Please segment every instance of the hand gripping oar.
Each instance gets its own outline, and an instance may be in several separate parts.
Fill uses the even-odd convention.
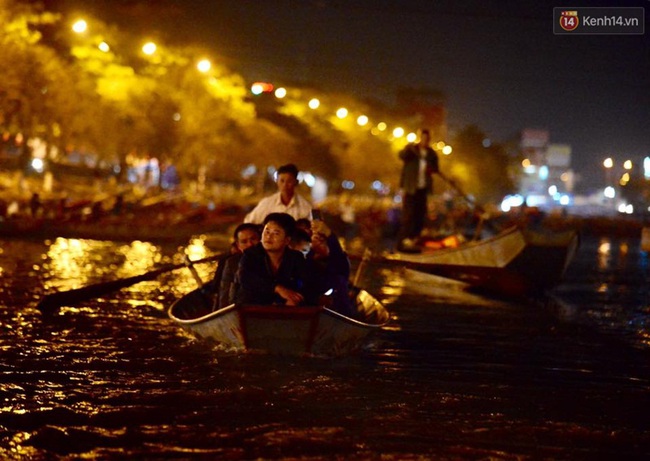
[[[154,270],[136,276],[90,285],[75,289],[53,293],[43,297],[37,306],[42,312],[58,308],[65,305],[73,305],[83,301],[101,296],[144,281],[152,280],[164,273],[178,269],[187,267],[185,262],[180,264],[173,264],[166,265]],[[210,262],[215,261],[223,257],[225,253],[215,255],[198,260],[193,262],[193,264]]]

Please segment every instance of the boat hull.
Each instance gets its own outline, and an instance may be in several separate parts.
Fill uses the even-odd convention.
[[[168,316],[183,328],[197,337],[213,340],[229,348],[242,351],[263,351],[268,353],[284,355],[302,355],[307,354],[331,356],[338,356],[350,354],[360,349],[369,333],[379,329],[389,321],[390,316],[383,306],[367,292],[358,289],[355,298],[359,320],[347,317],[325,307],[320,306],[294,307],[277,305],[261,306],[245,306],[231,305],[213,312],[209,311],[208,302],[198,290],[188,293],[170,306]]]
[[[464,282],[473,287],[496,294],[512,297],[538,295],[560,283],[578,247],[579,241],[578,234],[572,231],[552,234],[533,232],[515,228],[511,228],[491,238],[468,243],[460,247],[414,253],[399,253],[387,256],[392,263],[400,263],[408,268]]]

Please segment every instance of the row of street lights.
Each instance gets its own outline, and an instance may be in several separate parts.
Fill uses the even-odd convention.
[[[407,142],[413,142],[417,141],[417,134],[414,132],[407,132],[402,126],[396,126],[390,131],[386,122],[381,121],[371,126],[370,133],[376,136],[385,133],[390,133],[389,142],[398,142],[405,138]],[[274,88],[272,84],[264,82],[256,82],[251,85],[250,91],[255,95],[259,95],[263,93],[273,93],[276,98],[283,99],[289,95],[288,91],[285,87]],[[85,34],[88,30],[88,23],[83,19],[79,19],[72,24],[72,30],[77,34]],[[442,140],[434,144],[434,148],[439,152],[445,155],[451,155],[453,148]],[[210,60],[204,58],[198,61],[196,65],[199,72],[206,74],[211,70],[212,66]],[[149,41],[143,45],[141,49],[144,54],[148,56],[153,56],[158,50],[157,45],[153,42]],[[343,120],[350,116],[350,111],[345,107],[339,107],[335,112],[336,119]],[[370,125],[370,120],[368,116],[364,114],[359,114],[356,119],[356,124],[360,127],[366,127]],[[307,103],[308,107],[313,110],[317,110],[322,106],[321,101],[317,98],[311,98]],[[108,52],[111,48],[104,40],[97,46],[101,51]]]

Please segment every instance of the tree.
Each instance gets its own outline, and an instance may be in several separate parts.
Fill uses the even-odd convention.
[[[453,152],[449,157],[441,156],[441,170],[456,180],[461,190],[476,197],[479,202],[497,202],[514,190],[514,185],[507,172],[509,168],[509,159],[504,150],[499,144],[490,144],[486,135],[477,127],[472,125],[462,129],[452,140]]]

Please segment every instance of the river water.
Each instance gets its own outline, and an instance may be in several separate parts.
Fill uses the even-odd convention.
[[[393,318],[389,326],[372,337],[361,354],[344,358],[283,358],[254,354],[237,354],[189,337],[166,318],[166,307],[196,284],[188,270],[179,270],[88,302],[44,315],[35,307],[42,294],[140,274],[165,263],[179,262],[181,249],[136,242],[130,244],[68,239],[35,242],[14,240],[0,242],[0,458],[21,460],[126,459],[377,459],[388,460],[443,459],[510,460],[543,459],[648,459],[650,455],[650,308],[648,255],[640,250],[638,240],[585,239],[564,281],[546,305],[490,299],[465,291],[461,285],[426,275],[380,267],[366,269],[360,283],[385,303]],[[194,239],[186,248],[194,260],[214,253],[203,239]],[[215,267],[206,263],[197,267],[206,280]]]

